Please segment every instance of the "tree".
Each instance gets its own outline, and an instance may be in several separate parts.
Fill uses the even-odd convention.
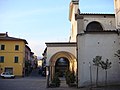
[[[119,61],[120,61],[120,50],[116,51],[115,56],[117,56],[119,58]],[[120,63],[120,62],[119,63]]]
[[[71,87],[76,86],[75,81],[76,81],[75,78],[74,72],[72,72],[69,70],[65,72],[67,73],[65,75],[66,81],[66,85],[67,83],[69,87],[70,86]]]
[[[111,68],[111,64],[113,63],[109,62],[109,59],[106,59],[106,61],[101,61],[100,66],[101,64],[102,69],[106,70],[105,71],[105,85],[107,85],[107,70]]]
[[[30,70],[31,66],[31,63],[27,60],[25,60],[25,74],[28,76],[30,74],[31,68]]]
[[[98,86],[98,68],[100,67],[100,63],[102,58],[102,56],[95,56],[97,57],[93,58],[93,64],[94,62],[93,66],[94,64],[97,68],[96,73],[97,71],[96,76],[96,86]]]
[[[55,73],[55,74],[50,85],[50,87],[59,87],[60,85],[59,73]]]

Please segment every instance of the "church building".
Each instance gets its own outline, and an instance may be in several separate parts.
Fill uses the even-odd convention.
[[[116,51],[120,49],[120,0],[114,0],[115,14],[107,14],[87,13],[81,13],[80,11],[79,4],[80,0],[71,0],[69,8],[69,19],[71,23],[71,31],[70,40],[67,42],[48,42],[46,43],[47,49],[46,54],[45,54],[47,58],[46,61],[46,65],[49,66],[50,81],[52,80],[54,73],[60,72],[62,77],[62,75],[64,75],[66,70],[69,70],[74,72],[76,77],[78,87],[82,87],[96,84],[96,67],[93,63],[93,59],[97,56],[102,56],[102,61],[106,61],[107,58],[112,63],[110,69],[108,69],[108,73],[107,82],[109,85],[112,84],[116,84],[120,83],[120,66],[118,57],[115,57],[115,55]],[[105,72],[106,71],[101,68],[99,68],[98,83],[100,85],[104,85],[105,77]]]

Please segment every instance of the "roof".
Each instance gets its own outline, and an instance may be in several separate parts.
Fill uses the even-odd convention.
[[[30,47],[27,45],[25,45],[26,48],[30,51],[31,51]]]
[[[44,56],[47,51],[47,46],[42,54]]]
[[[80,15],[111,15],[115,16],[115,14],[102,13],[80,13]]]
[[[34,52],[30,52],[32,56],[34,53]]]
[[[102,31],[84,31],[85,34],[119,34],[119,31],[117,30],[106,30]],[[77,34],[80,35],[82,34]]]
[[[50,43],[44,43],[48,46],[46,47],[75,47],[76,46],[76,42],[48,42]]]
[[[88,16],[86,15],[97,16],[105,16],[103,17],[110,16],[115,17],[115,14],[110,14],[98,13],[81,13],[79,14],[75,14],[75,18],[76,20],[79,19],[83,19],[85,15]]]
[[[26,45],[27,44],[28,44],[26,40],[24,39],[17,38],[11,37],[0,37],[0,40],[5,41],[24,41]]]
[[[24,41],[26,45],[27,44],[28,44],[26,40],[24,39],[12,37],[9,37],[7,33],[0,33],[0,41]]]
[[[8,32],[4,33],[0,33],[0,37],[8,37]]]

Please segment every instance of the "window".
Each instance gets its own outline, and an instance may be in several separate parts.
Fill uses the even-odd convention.
[[[0,63],[4,63],[4,56],[0,56]]]
[[[15,56],[14,59],[14,63],[18,63],[18,56]]]
[[[13,67],[5,67],[4,71],[10,74],[13,74]]]
[[[15,50],[19,50],[19,45],[15,45]]]
[[[0,50],[5,50],[5,45],[0,45]]]
[[[103,29],[100,23],[95,21],[94,21],[90,23],[89,23],[86,28],[86,31],[103,31]]]

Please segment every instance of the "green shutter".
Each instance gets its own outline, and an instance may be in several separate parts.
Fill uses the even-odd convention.
[[[14,59],[14,63],[18,63],[18,58],[17,55]]]
[[[4,63],[4,56],[0,56],[0,63]]]

